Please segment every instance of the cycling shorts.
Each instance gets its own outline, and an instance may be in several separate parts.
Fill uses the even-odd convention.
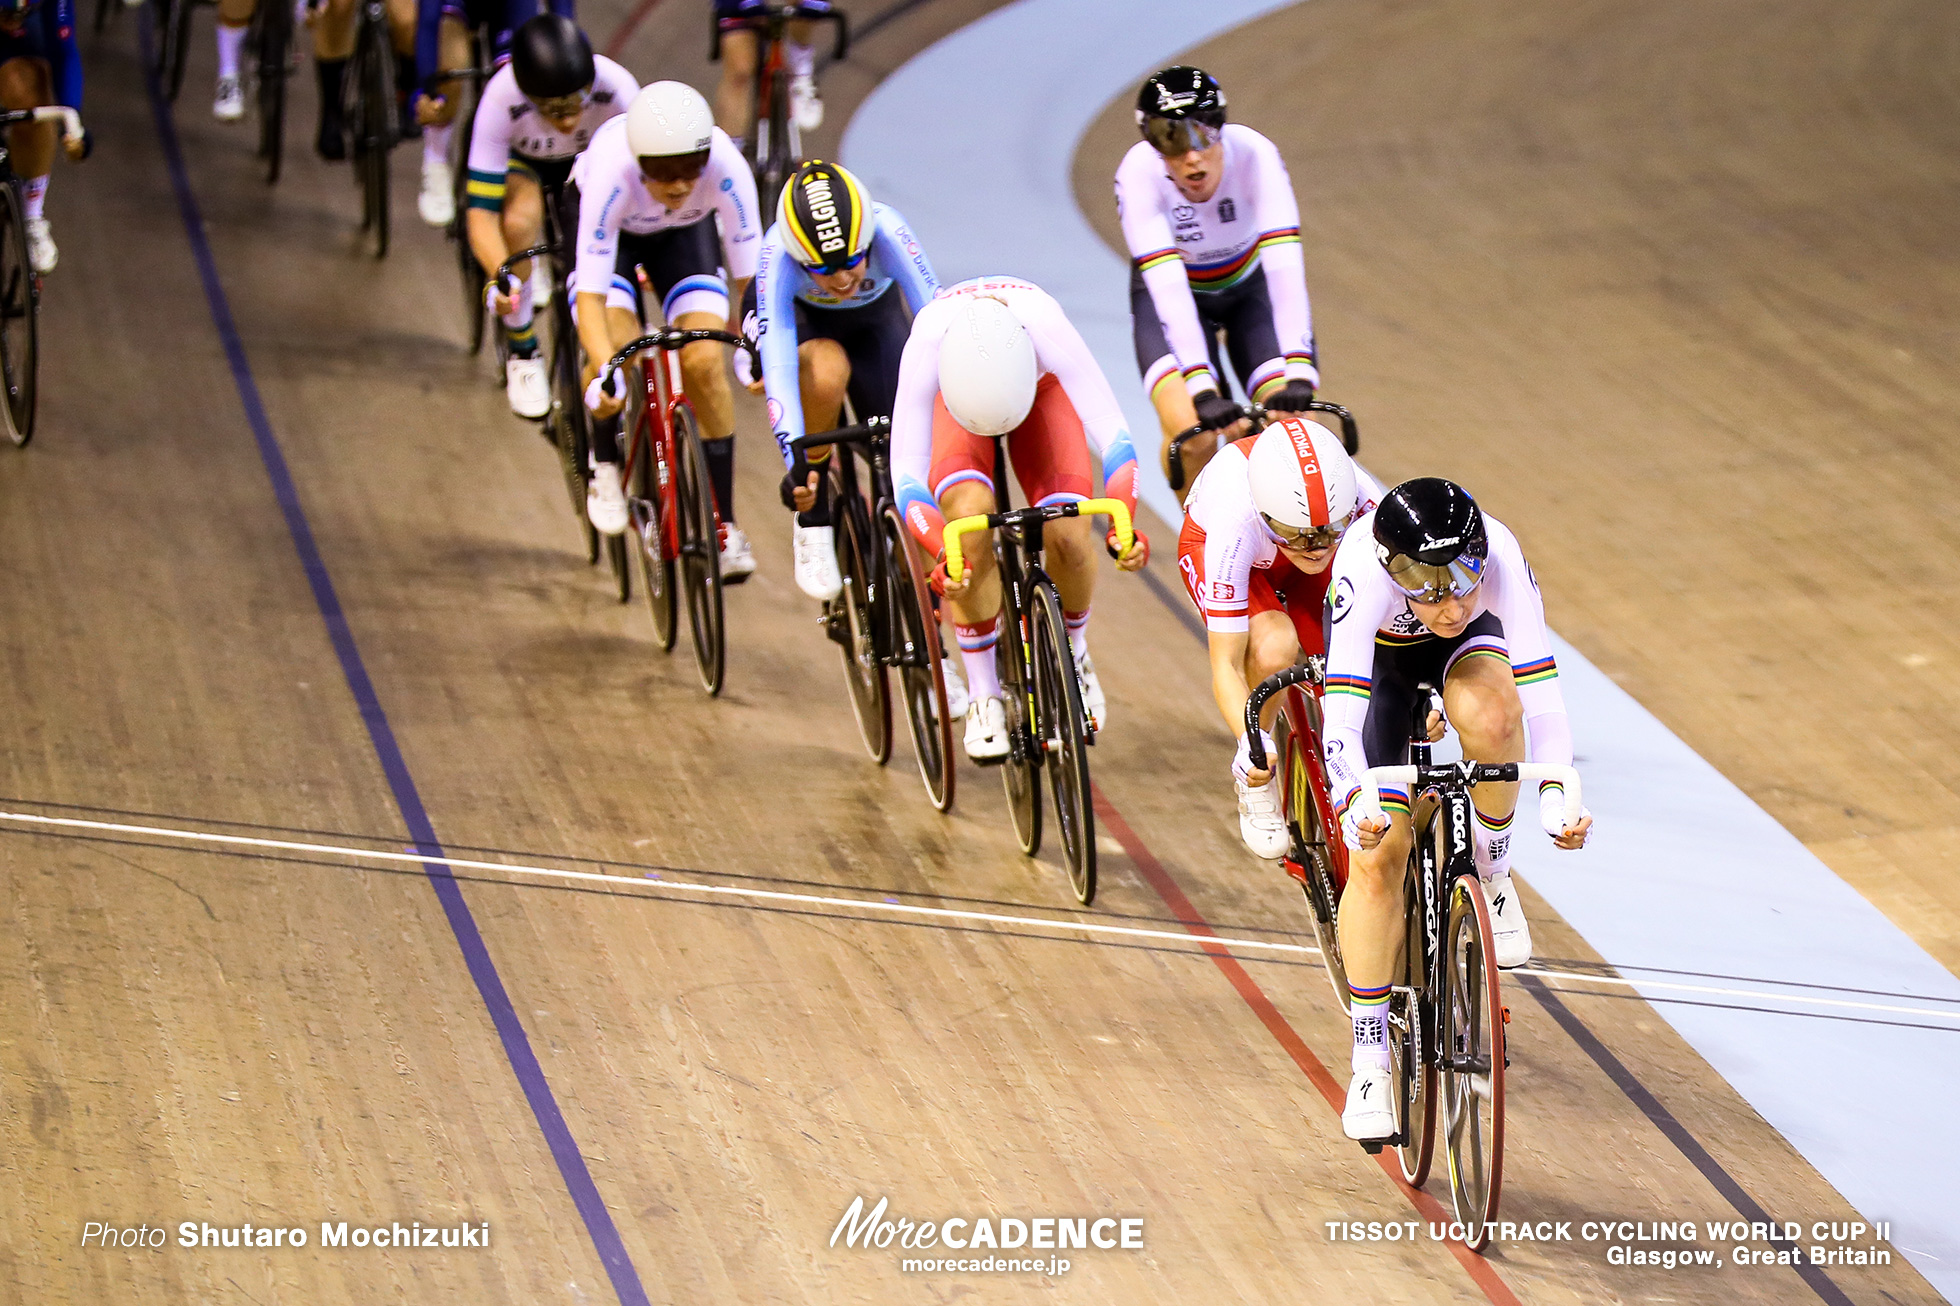
[[[718,24],[723,31],[744,29],[759,24],[764,16],[764,0],[712,0],[713,11]],[[831,7],[827,0],[802,0],[800,8],[811,13],[827,12]]]
[[[635,268],[645,270],[665,322],[672,323],[682,314],[706,312],[727,319],[729,306],[727,284],[720,267],[720,241],[712,214],[697,223],[645,234],[620,231],[613,279],[607,297],[608,306],[628,309],[645,318]],[[568,211],[577,213],[577,204],[572,203]]]
[[[17,58],[29,58],[50,62],[43,21],[40,14],[30,12],[20,27],[11,31],[0,29],[0,66]],[[44,5],[53,0],[41,0]]]
[[[1006,437],[1009,455],[1027,503],[1036,506],[1091,497],[1095,488],[1088,445],[1083,425],[1059,380],[1052,374],[1041,376],[1031,410],[1020,426]],[[952,418],[941,397],[935,397],[929,481],[935,500],[951,485],[969,479],[985,482],[1000,498],[995,480],[993,439],[968,432]]]
[[[810,305],[799,299],[794,302],[794,332],[798,344],[819,339],[835,341],[843,350],[851,368],[846,392],[858,422],[874,417],[890,417],[895,401],[900,360],[911,329],[902,294],[890,288],[868,304],[846,308],[829,308]],[[741,317],[743,333],[754,339],[757,320],[755,279],[751,279],[745,292]],[[746,351],[735,351],[734,364],[737,381],[748,386],[755,378],[753,363]]]
[[[1285,612],[1292,623],[1303,655],[1324,655],[1325,649],[1324,605],[1333,568],[1318,574],[1307,573],[1294,566],[1282,551],[1275,556],[1269,568],[1252,568],[1248,580],[1248,619],[1269,611]],[[1178,538],[1178,567],[1188,593],[1203,619],[1207,610],[1201,590],[1207,574],[1205,556],[1206,532],[1187,515]]]
[[[1501,620],[1488,611],[1474,618],[1460,635],[1444,639],[1426,633],[1408,637],[1377,632],[1369,703],[1363,734],[1367,766],[1402,765],[1408,761],[1414,709],[1418,701],[1417,686],[1426,682],[1440,690],[1451,669],[1468,656],[1493,656],[1503,658],[1508,669],[1509,657]]]
[[[1223,330],[1232,371],[1243,386],[1259,365],[1284,356],[1277,334],[1264,266],[1226,290],[1191,292],[1208,345],[1212,367],[1222,390],[1227,383],[1219,355],[1218,333]],[[1130,286],[1134,347],[1139,370],[1151,392],[1164,378],[1179,374],[1176,359],[1141,272],[1132,267]]]

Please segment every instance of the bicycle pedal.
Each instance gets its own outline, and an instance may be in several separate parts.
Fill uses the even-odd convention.
[[[1379,1155],[1385,1147],[1387,1140],[1364,1140],[1361,1145],[1364,1151],[1370,1155]]]

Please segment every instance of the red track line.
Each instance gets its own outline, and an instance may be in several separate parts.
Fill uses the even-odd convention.
[[[1285,1050],[1338,1116],[1345,1104],[1345,1091],[1223,943],[1204,943],[1203,949],[1278,1043]],[[1214,936],[1213,929],[1097,785],[1092,785],[1096,815],[1123,847],[1127,856],[1177,919],[1196,937]],[[1494,1306],[1521,1306],[1518,1300],[1488,1260],[1452,1240],[1445,1244]],[[1405,1183],[1387,1148],[1374,1158],[1388,1178],[1427,1221],[1446,1222],[1453,1218],[1434,1197]]]
[[[618,25],[604,43],[602,53],[608,57],[617,59],[626,42],[633,36],[642,22],[660,0],[638,0],[637,4],[624,20]]]

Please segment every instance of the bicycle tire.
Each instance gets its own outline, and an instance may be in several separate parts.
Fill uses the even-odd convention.
[[[598,562],[600,537],[588,518],[586,504],[589,452],[588,413],[584,405],[577,341],[566,331],[554,331],[553,349],[554,403],[554,442],[558,450],[561,476],[580,530],[588,565]],[[554,309],[554,321],[562,323],[562,318]]]
[[[159,91],[163,88],[170,62],[171,48],[170,44],[172,12],[176,0],[150,0],[154,11],[152,16],[153,22],[154,47],[151,53],[151,67],[157,79]]]
[[[764,202],[772,205],[798,163],[797,154],[800,144],[794,124],[789,115],[789,75],[786,68],[779,67],[770,78],[770,101],[767,126],[766,161],[759,175],[760,193],[771,198]]]
[[[1319,746],[1319,734],[1312,719],[1296,729],[1296,690],[1288,691],[1273,728],[1282,786],[1281,795],[1290,837],[1289,860],[1300,869],[1302,891],[1308,907],[1309,918],[1330,984],[1344,1013],[1349,1007],[1348,980],[1337,934],[1337,895],[1328,838],[1322,819],[1323,793],[1314,792],[1321,784],[1319,771],[1310,763]]]
[[[466,78],[458,92],[458,110],[454,135],[453,188],[454,216],[445,233],[454,244],[463,285],[465,314],[468,324],[468,353],[473,357],[482,351],[490,316],[485,299],[488,277],[475,257],[468,236],[468,159],[470,151],[478,93],[478,84]]]
[[[11,179],[0,188],[0,384],[4,384],[5,402],[0,405],[0,420],[4,420],[7,439],[16,447],[28,445],[34,433],[38,386],[38,286],[28,258],[20,182]]]
[[[635,464],[629,502],[643,587],[658,646],[663,653],[671,653],[678,635],[678,598],[675,583],[674,557],[666,547],[668,509],[656,481],[653,437],[643,444]],[[643,420],[644,402],[640,407],[641,418],[635,421],[633,429],[638,430],[638,420]]]
[[[841,516],[834,533],[835,553],[842,581],[840,593],[830,605],[832,621],[841,621],[841,629],[832,625],[833,637],[841,633],[838,643],[854,715],[863,744],[873,761],[882,766],[891,756],[893,725],[889,678],[880,653],[880,641],[874,611],[884,592],[877,573],[877,556],[868,514],[861,496],[846,489],[843,476],[833,476],[832,512]],[[832,461],[840,467],[848,452],[840,449]]]
[[[356,52],[355,85],[361,108],[355,142],[356,170],[363,189],[364,229],[373,234],[375,259],[387,257],[391,234],[389,157],[394,141],[393,51],[385,25],[363,20]]]
[[[614,596],[621,605],[629,603],[632,595],[631,576],[632,569],[625,534],[605,536],[604,550],[614,587]]]
[[[288,52],[291,40],[292,10],[288,5],[265,0],[254,15],[258,25],[256,58],[257,100],[260,122],[259,154],[265,164],[267,185],[276,184],[282,169]]]
[[[1407,881],[1406,930],[1402,959],[1390,1005],[1390,1048],[1397,1091],[1401,1141],[1396,1148],[1405,1183],[1419,1188],[1426,1182],[1434,1156],[1436,1083],[1434,1049],[1429,1046],[1429,1010],[1435,996],[1427,993],[1424,918],[1419,897],[1425,877],[1434,877],[1442,824],[1432,808],[1412,845]]]
[[[1077,901],[1086,907],[1093,902],[1097,886],[1097,856],[1093,801],[1088,761],[1089,729],[1059,595],[1052,583],[1044,577],[1036,585],[1031,596],[1032,651],[1038,736],[1043,742],[1064,866]]]
[[[881,515],[888,577],[886,595],[891,614],[892,654],[907,707],[907,722],[922,781],[936,810],[946,812],[953,806],[955,783],[953,723],[946,709],[944,666],[945,651],[919,551],[895,506],[887,503]]]
[[[688,404],[680,403],[673,410],[679,466],[678,495],[682,541],[680,558],[697,666],[703,688],[712,696],[719,696],[725,682],[726,644],[722,581],[719,568],[719,540],[712,485],[696,417]]]
[[[174,104],[180,95],[186,73],[193,14],[197,0],[175,0],[169,15],[169,34],[167,44],[167,62],[164,66],[166,99]]]
[[[1452,1200],[1459,1225],[1476,1233],[1463,1239],[1467,1250],[1479,1251],[1488,1240],[1488,1224],[1496,1218],[1501,1190],[1504,1131],[1505,1017],[1488,905],[1475,873],[1456,876],[1451,885],[1443,948],[1441,1079],[1445,1146]],[[1452,1062],[1479,1062],[1484,1072],[1453,1068]]]
[[[1033,689],[1028,671],[1028,657],[1020,613],[1011,597],[1017,587],[1018,566],[1010,573],[1004,532],[997,530],[995,548],[1003,584],[1003,605],[999,620],[996,659],[1010,749],[1002,765],[1003,783],[1018,844],[1023,854],[1032,857],[1039,853],[1042,835],[1042,815],[1040,773],[1042,758],[1032,731]]]

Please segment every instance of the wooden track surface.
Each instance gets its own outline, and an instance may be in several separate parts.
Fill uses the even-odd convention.
[[[1312,963],[1216,960],[1187,944],[1068,940],[982,922],[917,924],[844,908],[742,905],[465,875],[461,896],[631,1268],[607,1271],[431,882],[419,872],[8,831],[1,839],[0,1297],[26,1302],[611,1301],[627,1281],[655,1302],[1006,1300],[1797,1301],[1817,1294],[1789,1271],[1695,1275],[1608,1267],[1602,1246],[1509,1246],[1471,1269],[1440,1244],[1329,1244],[1324,1222],[1432,1216],[1341,1135],[1313,1067],[1345,1080],[1346,1029]],[[582,558],[550,449],[508,413],[485,364],[463,357],[449,251],[406,212],[385,267],[355,252],[347,176],[301,156],[275,193],[256,181],[246,132],[208,121],[203,41],[177,118],[223,284],[274,434],[421,804],[446,847],[596,859],[618,872],[1052,916],[1072,902],[1056,863],[1017,856],[994,776],[965,767],[954,815],[927,808],[903,744],[887,770],[865,761],[812,605],[794,591],[773,453],[746,408],[738,501],[763,569],[730,597],[729,693],[712,704]],[[104,814],[399,849],[412,833],[335,653],[244,417],[173,202],[124,26],[91,56],[98,159],[58,175],[52,207],[64,260],[47,293],[44,426],[32,448],[0,458],[0,543],[9,626],[4,791],[9,809]],[[1842,1201],[1640,1002],[1516,992],[1507,1219],[1734,1219],[1724,1180],[1782,1219],[1851,1218]],[[1095,919],[1161,929],[1201,916],[1221,933],[1296,938],[1307,922],[1290,882],[1241,851],[1198,642],[1145,582],[1105,574],[1095,625],[1114,721],[1093,762],[1112,812]],[[917,1216],[1140,1215],[1145,1250],[1079,1253],[1067,1275],[903,1275],[896,1252],[830,1249],[831,1228],[857,1194]],[[295,1224],[488,1221],[487,1251],[82,1249],[83,1224]],[[1322,315],[1393,473],[1423,410],[1394,408],[1389,360],[1346,341],[1368,318],[1358,207],[1346,282],[1310,253]],[[1441,60],[1451,11],[1322,3],[1272,21],[1290,42],[1400,40]],[[1618,501],[1593,502],[1563,534],[1532,519],[1531,478],[1493,502],[1532,542],[1550,590],[1575,605]],[[1451,294],[1400,309],[1440,361],[1409,404],[1458,396],[1453,348],[1494,271],[1466,258]],[[657,8],[625,56],[637,74],[700,77],[697,11]],[[1454,457],[1547,462],[1561,445],[1480,413]],[[985,9],[928,5],[860,52],[875,71]],[[1850,1300],[1932,1301],[1908,1267],[1832,1275]],[[1536,902],[1540,957],[1583,964],[1587,948]],[[1489,333],[1476,357],[1529,359],[1538,336]],[[1695,515],[1670,494],[1653,547],[1667,554]],[[1593,619],[1652,623],[1647,595],[1623,594]],[[397,158],[397,198],[412,201],[412,157]],[[833,130],[858,92],[833,80]],[[1397,105],[1418,135],[1420,80]],[[1246,117],[1277,116],[1245,78]],[[1789,521],[1784,548],[1811,543],[1819,528]],[[1554,619],[1583,640],[1585,615],[1565,606]],[[1617,371],[1583,402],[1617,403]]]

